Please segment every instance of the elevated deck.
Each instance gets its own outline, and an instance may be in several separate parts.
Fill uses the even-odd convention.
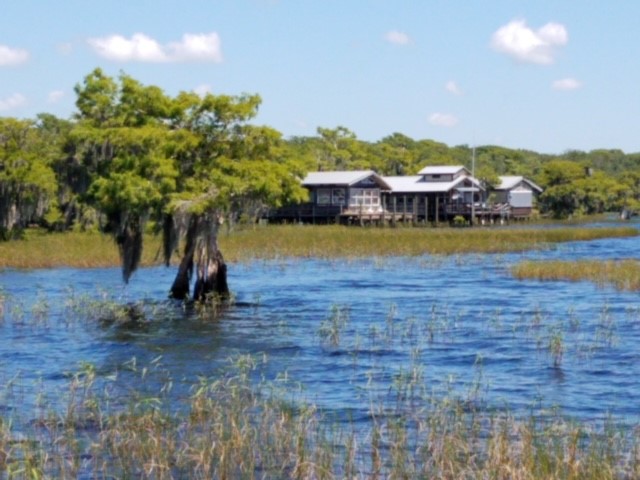
[[[520,220],[528,218],[531,213],[531,209],[515,209],[504,203],[488,205],[477,204],[473,207],[469,204],[447,204],[439,206],[438,210],[425,211],[425,208],[419,208],[394,212],[387,209],[375,211],[362,208],[351,208],[336,206],[320,206],[309,203],[286,206],[270,211],[267,217],[269,221],[280,223],[306,223],[321,224],[332,223],[355,224],[384,223],[443,223],[451,222],[457,217],[461,217],[469,222],[474,215],[474,223],[488,224],[508,222],[512,220]]]

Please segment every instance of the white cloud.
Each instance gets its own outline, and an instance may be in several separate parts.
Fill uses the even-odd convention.
[[[546,65],[554,62],[558,47],[565,45],[568,41],[568,35],[564,25],[556,23],[548,23],[535,31],[528,27],[524,20],[514,20],[500,28],[493,34],[491,44],[496,51],[506,54],[522,62]]]
[[[21,49],[15,49],[4,45],[0,45],[0,66],[6,66],[15,65],[23,63],[27,61],[29,57],[29,53],[25,50]]]
[[[390,43],[398,45],[406,45],[411,42],[411,38],[405,33],[397,31],[390,31],[385,34],[385,39]]]
[[[574,90],[578,89],[582,87],[582,83],[574,78],[566,78],[554,81],[551,87],[556,90]]]
[[[113,35],[101,38],[93,38],[88,40],[89,45],[101,56],[108,59],[117,61],[162,62],[209,61],[222,62],[221,42],[217,33],[213,32],[208,34],[184,34],[180,42],[172,42],[166,45],[162,45],[154,39],[142,33],[136,33],[129,39],[119,35]]]
[[[434,113],[429,116],[429,123],[433,125],[445,127],[454,127],[458,123],[458,119],[455,115],[446,113]]]
[[[201,84],[193,89],[193,91],[199,96],[203,98],[206,94],[211,93],[212,89],[210,85],[208,84]]]
[[[451,80],[445,84],[445,88],[448,92],[458,96],[463,94],[462,90],[459,87],[455,81]]]
[[[54,90],[56,91],[51,91],[48,95],[48,102],[51,103],[56,103],[64,97],[64,92],[60,90]]]
[[[213,61],[218,63],[222,61],[221,42],[218,34],[214,32],[207,34],[184,34],[181,42],[176,42],[168,44],[169,56],[179,61]]]
[[[22,94],[16,93],[5,99],[0,99],[0,111],[5,111],[12,110],[18,108],[26,103],[26,99]]]
[[[127,39],[119,35],[114,35],[103,38],[97,38],[89,39],[89,43],[97,53],[101,56],[111,60],[154,62],[160,62],[167,61],[166,56],[159,44],[154,40],[143,34],[134,34],[131,39]]]

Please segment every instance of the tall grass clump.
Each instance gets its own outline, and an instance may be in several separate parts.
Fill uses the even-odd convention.
[[[318,330],[318,335],[320,336],[322,343],[336,348],[340,343],[340,339],[342,332],[348,323],[349,313],[348,306],[333,305],[329,317],[322,321]]]
[[[635,291],[640,290],[640,261],[633,259],[613,260],[609,261],[591,260],[565,261],[526,261],[514,266],[511,270],[513,275],[519,279],[582,281],[591,281],[600,286],[611,285],[620,290]]]

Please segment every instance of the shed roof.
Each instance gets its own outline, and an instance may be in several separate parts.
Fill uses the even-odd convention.
[[[528,184],[531,188],[539,193],[540,193],[544,190],[536,184],[530,180],[522,176],[500,176],[499,178],[501,183],[494,188],[497,190],[510,190],[516,187],[519,183],[524,182]]]
[[[309,172],[302,182],[303,186],[321,186],[325,185],[346,186],[351,186],[370,177],[383,189],[390,189],[389,184],[378,174],[371,170],[360,170],[358,171],[333,171]]]

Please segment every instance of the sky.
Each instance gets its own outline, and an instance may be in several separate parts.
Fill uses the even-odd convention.
[[[376,142],[397,131],[416,140],[429,139],[450,145],[496,145],[557,155],[569,150],[620,149],[627,153],[640,153],[640,2],[633,0],[398,0],[112,0],[101,2],[86,0],[4,0],[0,17],[0,117],[32,118],[43,112],[70,119],[76,110],[74,88],[97,66],[115,78],[122,72],[147,85],[158,85],[170,96],[182,91],[232,95],[259,94],[263,100],[255,123],[275,127],[284,137],[317,135],[317,128],[347,127],[361,140]]]

